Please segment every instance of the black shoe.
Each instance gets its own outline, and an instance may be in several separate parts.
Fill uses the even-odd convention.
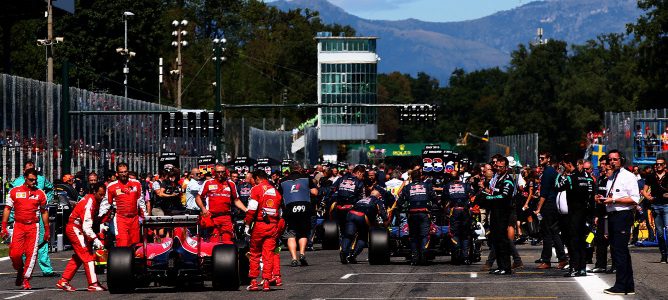
[[[605,272],[608,274],[615,274],[616,272],[616,268],[612,268],[610,269],[609,269]]]
[[[587,276],[587,271],[585,270],[581,270],[576,272],[576,277],[583,277]]]
[[[315,251],[313,246],[311,245],[309,246],[307,246],[306,251]]]
[[[613,287],[613,288],[606,289],[605,288],[604,293],[612,295],[635,295],[635,291],[624,291]]]
[[[538,264],[545,263],[549,264],[551,262],[541,259],[543,258],[540,258],[536,260],[535,263]]]
[[[512,273],[512,271],[510,270],[498,270],[492,275],[511,275]]]
[[[471,265],[471,261],[467,259],[466,258],[463,262],[464,265]]]
[[[24,277],[23,276],[23,268],[20,268],[17,272],[17,273],[15,281],[15,286],[21,286],[23,282]]]
[[[296,260],[292,260],[291,265],[291,267],[297,267],[299,266],[299,262]]]
[[[666,254],[662,254],[661,257],[660,263],[666,264],[667,263],[668,263],[667,259],[668,259],[667,255]]]
[[[490,269],[488,273],[490,274],[494,274],[501,271],[500,269]]]
[[[606,273],[606,269],[604,268],[597,267],[595,268],[586,272],[590,273]]]
[[[49,273],[45,273],[41,276],[46,277],[56,277],[60,276],[60,274],[56,272],[53,272]]]
[[[517,245],[521,245],[525,243],[527,239],[525,238],[527,237],[521,237],[517,239],[517,241],[516,239],[514,243]]]
[[[304,255],[302,254],[301,253],[299,257],[299,261],[301,265],[302,266],[308,266],[308,263]]]
[[[348,263],[353,264],[357,264],[357,262],[356,257],[352,256],[348,256],[347,259]]]
[[[343,264],[348,264],[347,255],[342,252],[340,254],[340,262]]]
[[[562,276],[565,277],[576,277],[577,272],[575,271],[570,271],[566,273]]]

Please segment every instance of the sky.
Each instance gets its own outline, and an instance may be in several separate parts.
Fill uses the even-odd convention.
[[[332,3],[342,8],[348,12],[359,17],[370,19],[397,20],[413,18],[425,21],[443,22],[452,21],[460,21],[480,18],[504,10],[508,10],[528,3],[534,0],[328,0]]]

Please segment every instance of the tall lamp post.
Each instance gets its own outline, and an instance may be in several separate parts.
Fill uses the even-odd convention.
[[[128,79],[129,69],[128,65],[130,59],[136,55],[136,52],[129,51],[128,46],[127,37],[128,25],[127,21],[129,16],[134,16],[134,13],[127,11],[123,12],[124,30],[124,48],[117,48],[116,51],[125,58],[125,62],[123,70],[124,76],[124,96],[127,100],[128,94]]]
[[[213,40],[214,50],[214,55],[213,60],[215,61],[216,77],[216,82],[214,83],[215,89],[215,111],[220,113],[221,118],[223,118],[222,109],[222,101],[221,96],[222,80],[221,76],[222,66],[222,62],[227,59],[222,55],[225,50],[224,45],[226,41],[225,37],[220,39],[217,38]],[[224,131],[222,132],[214,133],[214,136],[216,140],[216,157],[220,162],[224,161],[223,157],[224,135]],[[224,130],[224,125],[220,129]]]
[[[182,86],[182,60],[181,49],[189,44],[187,41],[183,40],[187,33],[185,29],[188,24],[188,20],[173,20],[172,24],[175,29],[171,34],[177,39],[171,42],[172,46],[177,47],[177,70],[171,70],[170,73],[178,79],[177,88],[177,92],[176,107],[181,108],[182,104],[181,100]]]

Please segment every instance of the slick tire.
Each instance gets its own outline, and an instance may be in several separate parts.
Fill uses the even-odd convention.
[[[372,228],[369,232],[369,237],[368,256],[370,265],[382,265],[389,264],[390,260],[389,234],[386,228]]]
[[[234,290],[238,290],[240,284],[238,256],[237,248],[234,244],[215,245],[212,254],[212,283],[214,290],[225,290],[229,291]]]
[[[339,249],[339,232],[338,223],[333,220],[327,220],[322,223],[323,228],[323,232],[322,245],[323,250],[335,250]]]
[[[107,265],[107,279],[108,291],[112,294],[120,294],[132,292],[135,288],[135,282],[133,274],[133,252],[131,247],[118,247],[109,249]]]

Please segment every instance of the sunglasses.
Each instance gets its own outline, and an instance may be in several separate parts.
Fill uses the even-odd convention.
[[[30,182],[34,182],[38,179],[34,178],[27,178],[25,180]]]
[[[608,158],[612,161],[620,161],[620,158]]]
[[[544,160],[547,158],[545,157],[539,157],[540,160]]]
[[[664,166],[667,164],[665,163],[655,163],[655,166]]]

